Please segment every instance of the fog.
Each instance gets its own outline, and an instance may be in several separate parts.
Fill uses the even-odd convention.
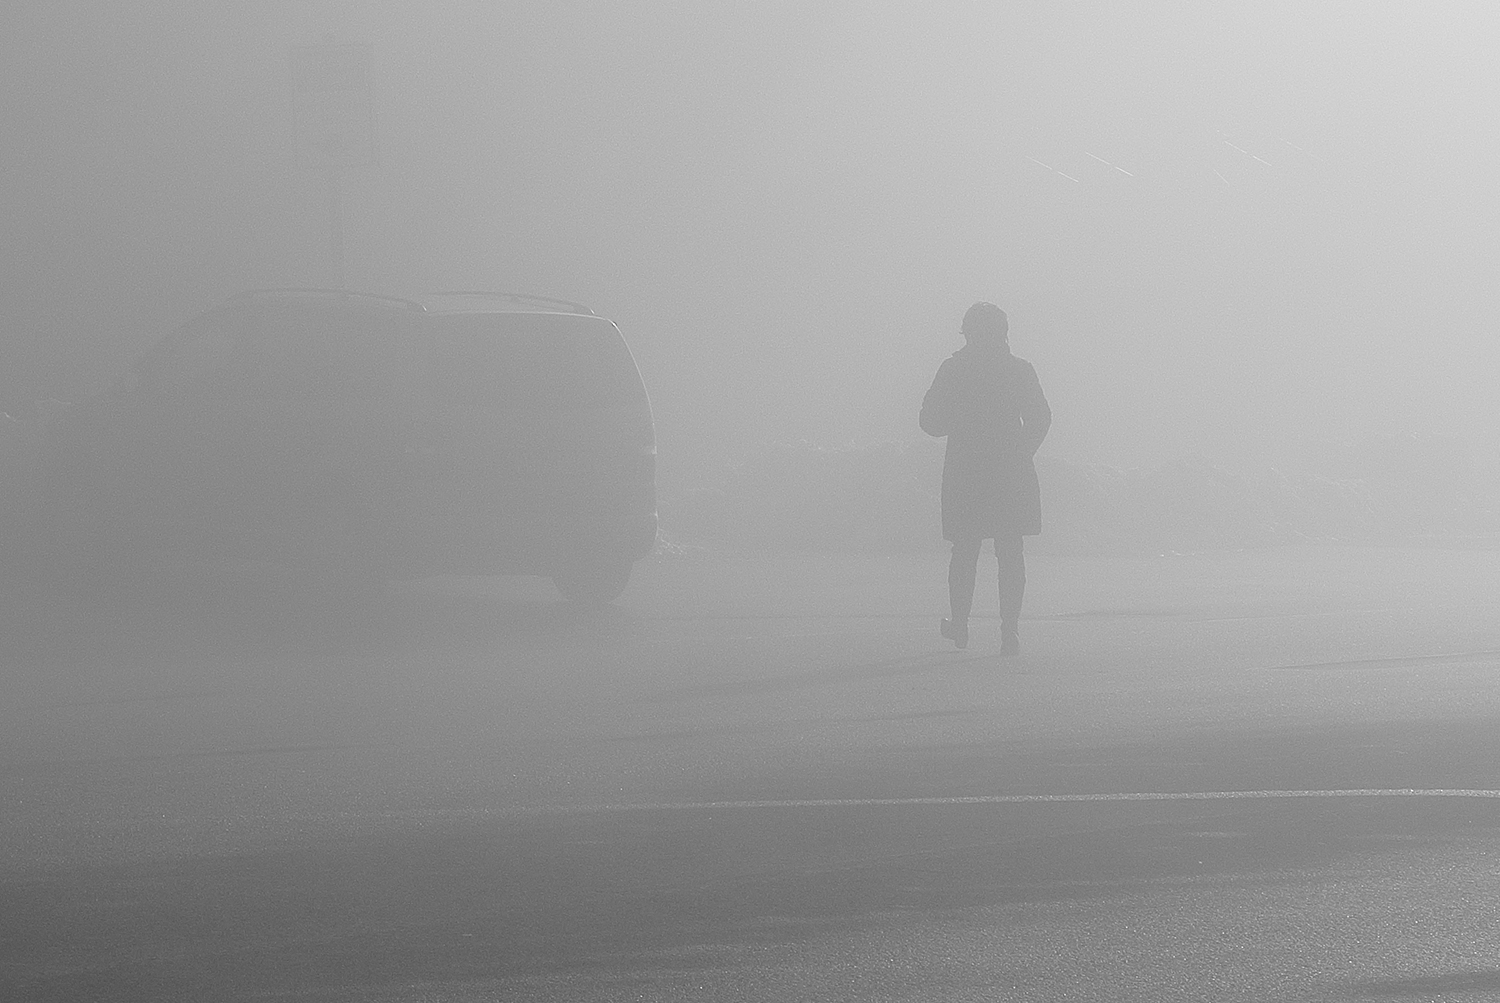
[[[1500,993],[1500,784],[1500,323],[1500,68],[1496,4],[912,2],[336,2],[332,0],[56,2],[0,4],[0,999],[692,999],[1339,1000]],[[348,125],[350,161],[331,171],[313,147]]]
[[[3,33],[3,388],[7,399],[76,398],[105,384],[160,333],[227,294],[253,286],[329,284],[325,179],[298,164],[292,140],[288,47],[326,40],[370,45],[379,161],[341,179],[349,287],[395,293],[442,288],[502,288],[576,298],[617,321],[632,344],[655,405],[665,476],[763,442],[847,443],[915,436],[915,408],[936,364],[959,344],[958,321],[967,303],[991,298],[1011,312],[1014,350],[1035,363],[1059,418],[1045,451],[1078,460],[1151,464],[1193,451],[1226,463],[1295,462],[1314,444],[1404,431],[1461,436],[1485,451],[1498,439],[1495,257],[1498,69],[1485,46],[1500,25],[1488,5],[1138,5],[1064,9],[1048,4],[557,4],[155,3],[139,5],[49,4],[8,10]]]

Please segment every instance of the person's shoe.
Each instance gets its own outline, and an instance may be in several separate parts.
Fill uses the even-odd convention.
[[[1003,656],[1014,656],[1020,654],[1020,646],[1018,630],[1013,625],[1002,625],[1002,641],[999,653]]]
[[[966,649],[968,642],[968,628],[967,621],[957,621],[944,618],[940,623],[940,632],[943,637],[952,640],[958,649]]]

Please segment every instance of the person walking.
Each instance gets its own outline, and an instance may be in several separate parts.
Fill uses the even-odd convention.
[[[960,328],[966,344],[942,363],[922,403],[919,424],[928,435],[947,438],[941,495],[943,537],[953,544],[948,576],[951,618],[942,620],[939,632],[961,649],[966,648],[979,554],[984,540],[992,538],[997,559],[1003,655],[1019,654],[1018,622],[1025,585],[1023,537],[1041,532],[1040,489],[1033,458],[1051,426],[1051,412],[1032,364],[1010,353],[1007,314],[993,303],[978,302],[966,311]]]

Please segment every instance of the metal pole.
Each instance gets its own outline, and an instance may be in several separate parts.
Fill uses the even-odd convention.
[[[337,167],[330,167],[327,172],[327,190],[330,236],[329,250],[332,282],[331,287],[335,289],[345,289],[344,242],[340,174]]]

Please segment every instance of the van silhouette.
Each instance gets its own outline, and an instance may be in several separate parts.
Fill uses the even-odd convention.
[[[512,293],[444,293],[410,300],[326,290],[264,290],[241,294],[185,323],[156,344],[114,388],[74,409],[51,430],[44,456],[38,534],[44,564],[88,575],[127,574],[144,563],[211,563],[247,559],[319,568],[351,582],[450,574],[525,574],[551,577],[564,597],[580,603],[608,603],[624,591],[633,562],[651,551],[656,538],[655,443],[649,399],[630,351],[615,324],[578,304]]]

